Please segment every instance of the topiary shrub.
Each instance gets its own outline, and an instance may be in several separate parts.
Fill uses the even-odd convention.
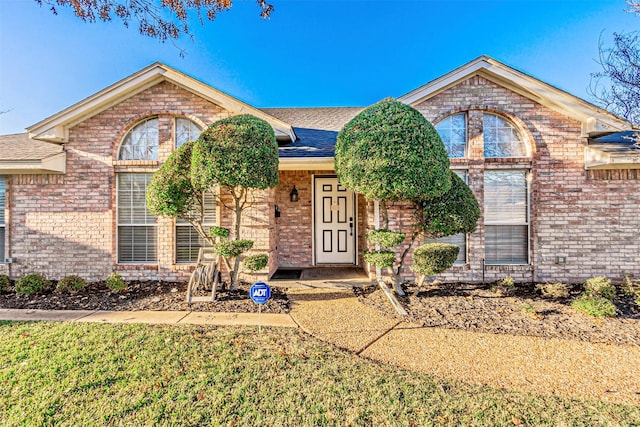
[[[429,243],[420,246],[415,249],[413,255],[413,263],[410,268],[420,276],[418,285],[422,286],[426,277],[442,273],[453,266],[460,250],[459,246],[453,244],[441,243]]]
[[[590,294],[585,292],[578,297],[572,302],[571,306],[577,311],[584,314],[595,317],[615,317],[616,313],[616,308],[610,300],[602,296]]]
[[[224,257],[237,257],[243,253],[249,250],[253,247],[253,240],[223,240],[223,241],[216,243],[213,247],[214,252]]]
[[[87,285],[86,281],[80,277],[76,275],[71,275],[67,276],[58,281],[56,289],[61,292],[76,292],[86,287]]]
[[[363,259],[368,263],[380,268],[392,268],[396,259],[396,254],[392,251],[363,251]]]
[[[544,298],[565,298],[569,296],[569,286],[563,283],[557,282],[551,283],[539,284],[535,287],[541,294]]]
[[[610,300],[614,299],[616,294],[616,289],[611,283],[610,279],[604,276],[596,276],[598,277],[593,277],[584,282],[584,287],[585,291],[590,294],[593,295],[601,296]]]
[[[30,274],[21,278],[16,282],[15,287],[15,291],[20,294],[29,295],[35,293],[43,292],[50,289],[51,285],[51,282],[39,274]]]
[[[228,228],[213,226],[215,227],[210,227],[210,234],[212,237],[221,238],[228,238],[230,234],[230,230]]]
[[[394,248],[398,246],[404,242],[406,236],[405,233],[400,232],[396,232],[386,229],[379,229],[373,231],[367,232],[365,237],[368,242],[375,245],[379,245],[384,248]]]
[[[106,286],[114,292],[120,292],[126,289],[127,285],[122,278],[118,273],[113,272],[107,277],[106,282]]]
[[[0,292],[8,292],[10,288],[11,284],[10,278],[7,275],[4,274],[0,275]]]
[[[243,265],[245,269],[252,273],[261,270],[267,266],[269,259],[268,254],[260,253],[262,254],[256,254],[245,257],[243,261]]]

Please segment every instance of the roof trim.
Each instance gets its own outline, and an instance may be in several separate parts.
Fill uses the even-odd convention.
[[[613,153],[589,146],[585,146],[585,170],[610,169],[640,169],[640,155],[631,153]]]
[[[279,158],[279,170],[334,170],[334,157],[292,157],[288,158]]]
[[[30,138],[51,142],[62,143],[68,141],[68,133],[70,128],[87,119],[163,81],[167,81],[178,86],[222,107],[234,114],[250,114],[266,121],[273,127],[277,137],[287,136],[291,141],[296,141],[296,135],[291,125],[198,80],[159,62],[156,62],[59,112],[27,128]]]
[[[400,97],[399,101],[411,105],[415,105],[440,93],[468,78],[478,75],[558,112],[581,122],[584,136],[591,136],[631,129],[631,125],[626,120],[580,98],[502,63],[490,57],[483,55],[460,67]]]
[[[8,160],[0,161],[0,175],[27,174],[66,174],[66,152],[61,152],[42,159],[28,160]]]

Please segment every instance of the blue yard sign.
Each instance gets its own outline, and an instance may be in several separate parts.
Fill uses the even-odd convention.
[[[250,291],[250,297],[255,303],[260,304],[264,304],[270,299],[271,295],[271,289],[266,283],[262,282],[256,282],[251,286]]]

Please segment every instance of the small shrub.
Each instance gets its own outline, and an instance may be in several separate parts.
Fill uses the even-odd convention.
[[[30,274],[21,278],[16,282],[15,289],[17,293],[25,295],[29,295],[35,293],[42,292],[48,290],[51,286],[51,282],[43,277],[42,275],[36,274]]]
[[[606,277],[602,276],[593,277],[584,282],[584,287],[586,292],[593,295],[601,296],[610,300],[614,299],[616,294],[616,289],[611,283],[610,279]]]
[[[3,274],[1,275],[0,276],[0,292],[8,292],[10,288],[11,284],[11,282],[8,276],[4,274]]]
[[[61,292],[76,292],[86,287],[87,285],[86,281],[80,277],[76,275],[69,275],[61,279],[57,284],[56,289]]]
[[[376,245],[378,244],[384,248],[394,248],[400,245],[405,239],[405,233],[397,232],[392,231],[387,229],[379,229],[366,233],[366,240],[372,244]]]
[[[248,256],[243,260],[243,265],[245,269],[253,273],[254,272],[261,270],[267,266],[269,259],[268,254],[260,253],[261,254],[256,254]]]
[[[597,295],[593,295],[586,292],[582,294],[572,302],[571,306],[577,311],[584,314],[595,317],[615,317],[616,313],[616,308],[610,300],[604,297]]]
[[[501,279],[497,282],[497,286],[505,288],[514,288],[515,286],[515,281],[512,276],[509,275]]]
[[[363,259],[368,263],[380,268],[390,268],[394,265],[396,258],[395,252],[391,251],[364,251],[363,255]]]
[[[220,227],[215,226],[217,227],[210,227],[210,234],[212,237],[223,238],[228,238],[230,233],[230,232],[228,228]]]
[[[535,288],[541,293],[543,297],[548,298],[565,298],[569,296],[569,286],[563,283],[557,282],[552,283],[538,284]]]
[[[106,280],[106,286],[114,292],[119,292],[125,290],[127,286],[120,274],[114,272],[109,275]]]
[[[453,244],[439,243],[430,243],[419,246],[415,249],[413,255],[413,263],[410,270],[425,276],[429,276],[441,273],[447,270],[454,264],[459,252],[459,246]]]
[[[507,276],[497,281],[491,285],[490,290],[505,296],[511,295],[515,289],[515,281],[512,276],[508,275]]]
[[[249,250],[253,247],[253,240],[225,240],[215,244],[213,247],[214,252],[222,256],[227,257],[236,257]]]

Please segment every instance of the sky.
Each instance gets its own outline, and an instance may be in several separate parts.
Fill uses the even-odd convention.
[[[591,73],[600,70],[597,61],[599,41],[610,44],[613,32],[640,31],[640,17],[627,13],[624,0],[469,0],[376,1],[354,0],[333,1],[271,0],[275,8],[270,19],[262,20],[254,0],[236,0],[230,10],[222,13],[212,22],[191,24],[194,40],[184,37],[174,42],[162,43],[139,34],[135,25],[125,28],[118,20],[108,23],[84,23],[65,8],[59,8],[57,17],[46,6],[40,7],[35,0],[0,0],[0,112],[0,134],[17,133],[156,61],[162,62],[256,107],[367,106],[389,96],[398,97],[482,55],[487,55],[584,99],[590,100],[587,90]]]

